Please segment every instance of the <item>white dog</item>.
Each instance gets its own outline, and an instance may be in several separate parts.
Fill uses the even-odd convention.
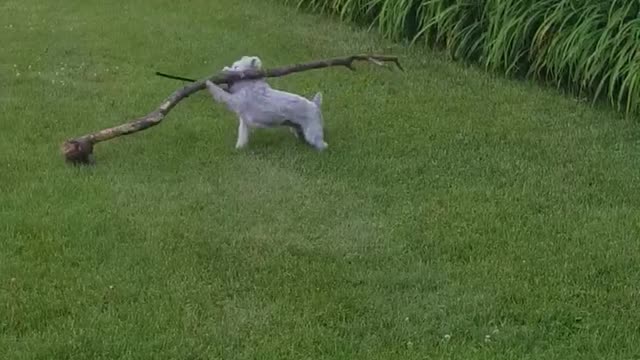
[[[237,150],[244,147],[248,144],[249,128],[264,128],[282,126],[290,127],[293,133],[299,138],[320,151],[325,150],[329,145],[324,141],[323,120],[321,109],[322,96],[319,91],[311,101],[298,95],[273,89],[267,83],[263,78],[256,80],[241,80],[230,85],[229,93],[210,81],[205,82],[207,87],[214,100],[224,104],[239,116],[238,136],[236,146]],[[227,71],[262,70],[262,61],[257,57],[244,56],[239,60],[234,62],[231,68],[225,66],[223,70]]]

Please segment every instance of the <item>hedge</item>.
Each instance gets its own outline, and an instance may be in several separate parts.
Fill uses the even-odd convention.
[[[374,27],[386,37],[395,40],[410,40],[412,45],[421,43],[430,47],[444,50],[455,60],[476,63],[491,71],[541,80],[569,90],[574,94],[588,97],[593,101],[606,100],[619,111],[629,115],[638,113],[640,109],[640,0],[399,0],[282,0],[286,3],[315,12],[335,14],[345,20]]]

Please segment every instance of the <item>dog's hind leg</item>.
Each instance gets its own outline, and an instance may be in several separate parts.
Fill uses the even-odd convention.
[[[307,143],[308,143],[316,149],[320,151],[325,150],[329,145],[324,141],[323,130],[322,126],[318,123],[313,123],[309,124],[303,128],[303,133]]]
[[[284,126],[288,127],[294,136],[299,140],[303,142],[307,142],[306,141],[302,127],[300,125],[289,120],[285,120],[282,124]]]

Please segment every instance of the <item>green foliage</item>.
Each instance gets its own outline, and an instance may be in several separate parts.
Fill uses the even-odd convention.
[[[452,58],[482,64],[487,70],[542,80],[596,100],[605,99],[619,111],[631,114],[640,111],[640,92],[638,88],[640,79],[640,3],[636,0],[405,0],[285,0],[299,7],[315,11],[338,13],[343,19],[359,21],[366,19],[386,37],[394,40],[407,39],[446,50]]]

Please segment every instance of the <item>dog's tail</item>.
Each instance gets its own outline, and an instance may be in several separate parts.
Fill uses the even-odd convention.
[[[313,103],[319,108],[321,107],[322,101],[322,94],[321,92],[317,92],[314,96],[312,100]]]

